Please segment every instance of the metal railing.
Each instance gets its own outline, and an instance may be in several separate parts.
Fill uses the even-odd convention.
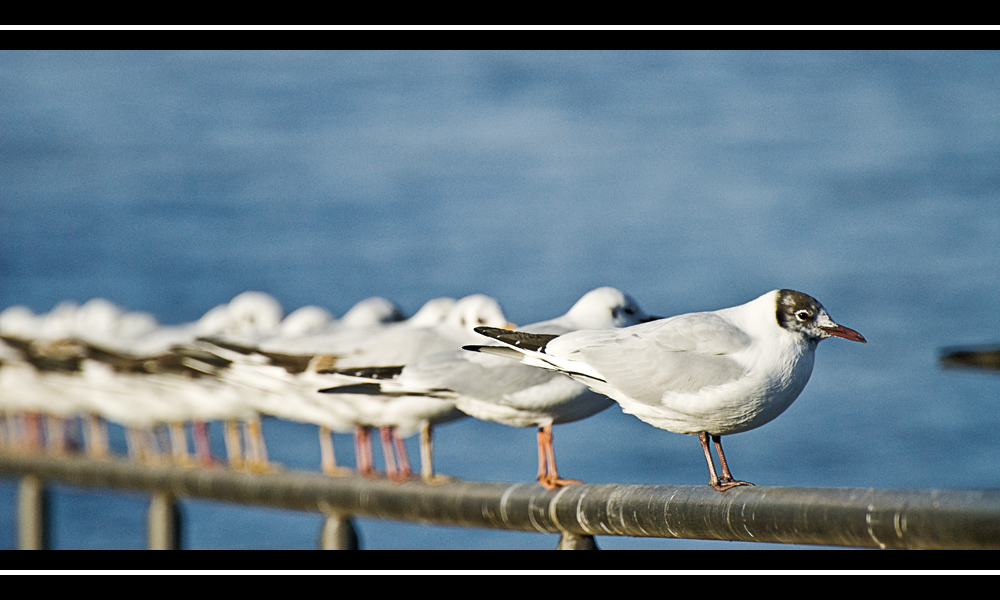
[[[22,549],[47,547],[48,522],[45,481],[57,481],[77,485],[145,491],[152,494],[149,515],[149,548],[179,548],[182,526],[177,498],[192,497],[326,514],[319,547],[333,549],[357,548],[357,537],[350,517],[361,516],[440,525],[560,533],[559,549],[595,549],[594,536],[607,535],[810,544],[872,548],[1000,549],[1000,490],[963,491],[769,487],[738,487],[721,494],[706,486],[580,484],[549,491],[534,483],[488,483],[457,480],[433,486],[417,481],[400,483],[356,477],[336,478],[309,472],[245,473],[221,468],[199,469],[171,466],[147,466],[116,458],[93,460],[85,457],[0,453],[0,475],[19,477],[19,544]]]

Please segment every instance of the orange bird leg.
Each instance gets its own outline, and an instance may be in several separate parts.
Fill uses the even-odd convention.
[[[582,483],[582,480],[559,478],[557,470],[553,446],[552,425],[550,424],[539,428],[538,434],[539,454],[539,463],[540,467],[539,478],[541,485],[547,489],[555,489],[563,486]]]

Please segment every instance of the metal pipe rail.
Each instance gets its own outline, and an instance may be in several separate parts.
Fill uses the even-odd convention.
[[[83,457],[0,453],[0,475],[21,476],[19,515],[22,547],[45,547],[44,481],[55,480],[72,484],[148,491],[154,495],[150,510],[150,547],[177,548],[180,525],[176,498],[193,497],[327,514],[320,546],[328,548],[349,548],[357,543],[349,517],[362,516],[452,526],[476,527],[562,534],[560,549],[595,548],[594,535],[608,535],[811,544],[873,548],[1000,549],[1000,490],[963,491],[769,487],[739,487],[720,494],[708,486],[580,484],[549,492],[536,483],[487,483],[456,480],[439,485],[353,477],[333,478],[310,472],[245,473],[224,469],[198,469],[170,466],[152,467],[114,458],[96,461]]]

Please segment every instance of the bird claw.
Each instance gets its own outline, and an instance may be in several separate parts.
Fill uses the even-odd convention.
[[[716,491],[723,492],[731,488],[739,486],[754,486],[755,484],[746,481],[738,480],[719,480],[721,481],[709,483]]]
[[[337,467],[324,467],[323,470],[324,474],[330,477],[350,477],[354,475],[354,471],[348,468],[336,466]]]
[[[382,478],[383,474],[372,468],[364,469],[360,468],[356,471],[358,475],[366,479],[371,479]]]
[[[253,474],[261,474],[278,473],[284,471],[280,464],[264,461],[248,461],[245,465],[243,471]]]
[[[412,472],[406,472],[387,473],[387,478],[396,483],[401,483],[417,478]]]
[[[558,478],[540,478],[539,483],[547,489],[552,490],[569,485],[576,484],[583,484],[582,480]]]
[[[434,474],[429,476],[421,476],[422,481],[427,485],[436,486],[456,481],[458,481],[458,478],[440,474]]]

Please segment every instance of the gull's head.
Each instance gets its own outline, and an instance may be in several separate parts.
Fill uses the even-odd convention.
[[[428,301],[415,313],[406,322],[415,327],[433,327],[439,325],[444,321],[455,304],[456,300],[449,297],[440,297]]]
[[[509,324],[498,302],[491,297],[481,294],[474,294],[462,298],[455,302],[444,321],[444,325],[453,329],[472,332],[474,327],[483,326],[501,327],[506,328]]]
[[[340,319],[340,324],[351,327],[375,327],[404,320],[405,316],[400,308],[393,302],[381,297],[371,297],[360,301],[350,308]]]
[[[815,342],[830,337],[839,337],[857,342],[866,343],[865,338],[855,330],[845,327],[834,322],[825,309],[816,299],[806,294],[792,290],[784,289],[777,291],[776,310],[777,323],[783,328],[794,333],[799,333],[809,340]]]
[[[629,295],[613,287],[601,287],[587,293],[577,301],[567,314],[576,328],[585,329],[617,328],[630,326],[656,319],[647,315]]]

